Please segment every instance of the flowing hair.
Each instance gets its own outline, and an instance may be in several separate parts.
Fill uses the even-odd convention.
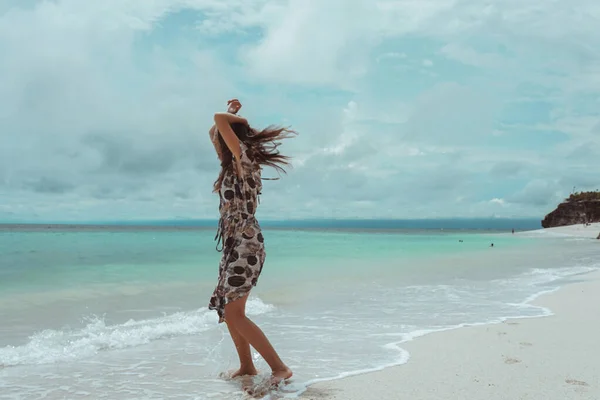
[[[290,165],[289,161],[290,157],[280,154],[278,148],[281,143],[277,141],[297,135],[295,131],[290,129],[273,125],[269,126],[261,131],[256,130],[243,123],[232,123],[231,127],[238,139],[248,147],[249,157],[261,165],[273,167],[279,172],[286,173],[284,166]],[[223,181],[226,171],[233,168],[233,156],[220,133],[218,137],[222,153],[221,168],[220,174],[214,184],[214,192],[219,190]]]

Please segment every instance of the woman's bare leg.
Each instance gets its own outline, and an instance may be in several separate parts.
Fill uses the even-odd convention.
[[[225,316],[227,323],[241,335],[250,345],[256,349],[269,365],[272,370],[272,375],[276,380],[275,384],[292,376],[292,371],[283,362],[261,329],[257,326],[249,319],[245,316],[245,307],[248,295],[243,298],[229,303],[225,307]]]
[[[231,375],[232,378],[248,375],[257,375],[257,371],[253,363],[250,346],[249,342],[229,323],[226,322],[230,333],[238,354],[240,362],[240,368]],[[244,303],[244,307],[247,300],[247,296],[239,300],[239,301]]]

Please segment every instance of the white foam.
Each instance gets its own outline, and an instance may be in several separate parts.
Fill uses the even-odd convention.
[[[264,303],[260,298],[256,297],[248,299],[246,306],[246,311],[248,315],[258,315],[267,313],[272,311],[275,309],[275,305]]]
[[[89,357],[103,351],[130,348],[144,345],[157,340],[174,337],[198,334],[217,327],[217,317],[215,312],[205,308],[190,312],[179,312],[158,318],[139,320],[130,320],[122,324],[114,325],[107,325],[103,319],[97,316],[87,317],[87,324],[80,330],[44,330],[33,335],[27,344],[20,346],[7,346],[0,349],[0,364],[6,367],[27,364],[46,364],[79,359]],[[272,311],[274,307],[263,302],[258,298],[251,298],[247,304],[247,315],[259,315]]]

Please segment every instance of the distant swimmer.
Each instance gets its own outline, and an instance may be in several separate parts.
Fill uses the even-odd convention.
[[[494,247],[494,243],[491,243],[490,247]]]

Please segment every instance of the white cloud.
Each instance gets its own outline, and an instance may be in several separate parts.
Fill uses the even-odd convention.
[[[383,62],[389,60],[407,59],[407,55],[405,53],[391,52],[386,52],[382,54],[381,54],[376,57],[376,60],[379,64],[379,62]]]
[[[542,206],[551,207],[559,203],[564,196],[561,195],[561,191],[556,180],[544,180],[538,179],[530,182],[522,189],[507,199],[510,203],[525,204],[530,204],[536,206]]]
[[[600,6],[591,0],[537,4],[506,0],[484,3],[471,0],[386,0],[376,3],[360,0],[180,0],[83,2],[74,0],[0,2],[0,195],[0,218],[53,218],[62,219],[190,216],[213,217],[217,211],[210,187],[219,166],[205,135],[212,115],[228,97],[237,96],[245,100],[244,112],[255,124],[290,123],[302,133],[281,149],[294,156],[294,169],[281,181],[267,183],[261,212],[265,217],[316,216],[428,217],[433,216],[542,215],[574,185],[584,188],[600,186],[594,167],[600,152],[597,99],[600,94],[600,32],[597,28]],[[525,100],[532,115],[525,124],[502,121],[511,116],[507,106]],[[569,139],[561,142],[550,133],[559,132]],[[538,114],[537,103],[552,109]]]
[[[494,120],[499,109],[500,103],[499,99],[494,98],[487,94],[485,88],[477,89],[467,87],[454,83],[442,83],[435,86],[419,95],[414,103],[412,112],[404,127],[406,139],[415,140],[422,142],[439,144],[460,143],[479,141],[492,134]],[[472,112],[477,108],[477,113]]]
[[[481,53],[467,46],[455,43],[450,43],[441,48],[440,52],[447,57],[461,62],[465,64],[477,67],[483,67],[497,69],[511,67],[510,61],[496,54],[490,53]]]
[[[326,2],[315,0],[290,0],[285,7],[280,8],[278,13],[273,14],[264,27],[265,34],[258,44],[246,48],[242,56],[249,73],[254,77],[263,81],[302,84],[316,84],[323,85],[332,84],[346,86],[351,84],[353,80],[364,75],[368,64],[369,41],[377,39],[369,35],[372,9],[365,1],[355,1],[350,8],[344,0],[333,0]]]

